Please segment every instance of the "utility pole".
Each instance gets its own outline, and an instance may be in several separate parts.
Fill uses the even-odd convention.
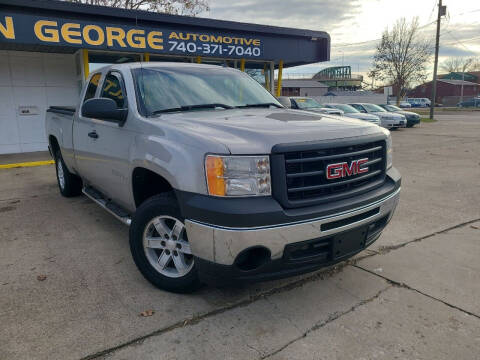
[[[435,58],[434,63],[434,68],[432,86],[432,93],[430,109],[430,119],[433,119],[434,115],[434,111],[436,100],[436,89],[437,75],[438,61],[439,47],[440,31],[441,19],[442,15],[446,15],[446,6],[442,6],[442,0],[439,0],[438,5],[437,25],[436,34]]]
[[[465,77],[465,67],[462,72],[462,80],[461,89],[460,102],[463,102],[464,85]]]

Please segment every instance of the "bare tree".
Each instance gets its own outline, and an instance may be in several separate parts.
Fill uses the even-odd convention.
[[[208,0],[64,0],[66,1],[94,5],[106,6],[136,10],[146,10],[154,12],[160,12],[164,13],[194,16],[204,11],[209,10]]]
[[[476,57],[475,59],[474,57],[471,65],[469,71],[480,71],[480,57]]]
[[[446,59],[440,66],[443,71],[447,73],[456,72],[465,72],[470,71],[470,70],[473,66],[475,62],[475,58],[472,57],[468,58],[454,57],[453,57]]]
[[[373,67],[369,74],[369,76],[383,82],[387,82],[393,86],[396,91],[397,105],[406,94],[408,87],[415,83],[426,81],[427,73],[427,64],[432,52],[432,48],[428,41],[420,36],[419,31],[419,20],[417,16],[410,23],[404,18],[397,20],[392,29],[385,29],[382,35],[380,42],[377,46],[373,62]]]

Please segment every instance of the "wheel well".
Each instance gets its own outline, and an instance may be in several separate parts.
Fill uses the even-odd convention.
[[[60,149],[58,142],[58,141],[55,136],[51,135],[49,137],[49,142],[51,154],[54,159],[55,157],[56,152]]]
[[[140,206],[144,201],[153,196],[159,194],[167,192],[174,190],[173,189],[169,182],[159,175],[150,170],[143,168],[135,168],[133,172],[132,179],[132,186],[134,198],[135,203],[136,207]]]

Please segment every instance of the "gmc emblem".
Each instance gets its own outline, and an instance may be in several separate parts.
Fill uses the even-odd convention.
[[[353,160],[350,165],[346,162],[336,163],[328,165],[326,169],[326,177],[331,180],[364,173],[368,172],[369,170],[368,166],[361,167],[368,162],[368,158],[363,158],[358,160]]]

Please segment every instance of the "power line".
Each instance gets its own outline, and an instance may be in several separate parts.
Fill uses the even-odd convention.
[[[437,0],[435,0],[433,7],[429,16],[428,21],[430,21],[432,17],[432,16],[434,13],[434,11],[437,5]]]
[[[341,47],[345,47],[359,45],[366,44],[371,42],[375,42],[381,40],[381,38],[377,38],[377,39],[366,40],[366,41],[354,43],[340,44],[332,46],[330,47],[334,48]],[[427,27],[437,22],[436,21],[436,20],[423,25],[418,27],[419,30]]]
[[[347,43],[339,44],[331,46],[331,48],[343,47],[347,47],[352,46],[361,45],[381,40],[381,38],[376,38],[378,39],[373,39],[360,42],[352,43]],[[480,9],[473,9],[475,10],[466,11],[461,13],[453,14],[453,15],[449,13],[449,18],[447,22],[447,26],[448,28],[450,18],[453,16],[459,16],[476,12],[480,12]],[[437,22],[437,20],[432,21],[426,24],[419,27],[418,29],[423,29]],[[434,10],[437,5],[438,2],[436,0],[434,8]],[[429,21],[431,16],[430,14]]]

